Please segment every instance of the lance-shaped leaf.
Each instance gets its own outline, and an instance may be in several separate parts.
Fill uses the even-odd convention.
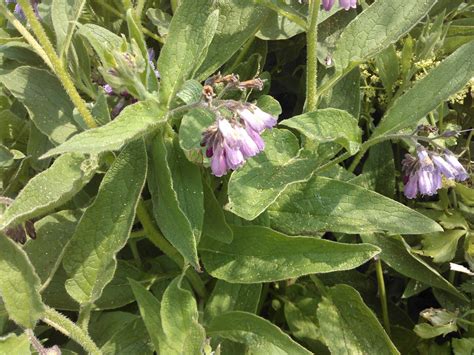
[[[44,134],[48,136],[53,143],[61,143],[65,141],[80,130],[73,119],[73,105],[57,78],[49,72],[45,70],[25,66],[16,69],[5,75],[0,75],[0,81],[19,101],[25,105],[31,119],[39,130]]]
[[[14,241],[0,233],[0,292],[1,298],[10,318],[19,325],[25,328],[33,328],[44,312],[44,306],[39,293],[40,281],[25,253]]]
[[[454,295],[463,300],[466,298],[449,282],[441,276],[439,272],[420,258],[411,253],[409,245],[405,242],[401,236],[390,236],[371,234],[363,234],[362,237],[363,241],[380,247],[382,251],[380,256],[382,260],[395,270],[403,275],[426,284],[446,291]]]
[[[178,275],[167,288],[163,295],[160,312],[162,325],[163,334],[171,351],[167,353],[192,354],[199,354],[204,343],[206,335],[204,329],[198,322],[199,315],[196,301],[190,291],[186,290],[181,287],[182,277]]]
[[[297,130],[311,140],[321,143],[334,142],[338,143],[351,153],[355,154],[358,150],[361,143],[361,131],[355,118],[347,112],[336,109],[328,108],[296,116],[281,122],[280,124]]]
[[[0,230],[9,225],[22,222],[34,217],[40,216],[64,204],[85,186],[93,176],[98,164],[96,158],[86,159],[80,154],[64,154],[53,163],[51,167],[32,178],[21,191],[14,201],[0,218]]]
[[[324,273],[352,269],[361,265],[379,253],[378,248],[368,244],[345,244],[309,237],[290,237],[262,226],[247,226],[245,227],[233,227],[234,233],[233,241],[229,244],[222,243],[214,240],[204,239],[200,246],[201,255],[206,271],[215,277],[233,283],[247,283],[268,282],[292,278],[314,273]]]
[[[246,41],[254,36],[266,18],[273,11],[262,6],[257,6],[253,3],[246,0],[219,0],[216,5],[219,10],[219,16],[217,29],[214,37],[209,47],[206,59],[197,72],[196,77],[200,80],[204,80],[226,62],[236,52],[242,47]]]
[[[112,280],[116,266],[116,254],[125,244],[129,235],[135,216],[135,212],[139,197],[145,181],[147,166],[146,152],[143,139],[129,144],[116,159],[102,180],[96,199],[85,211],[68,246],[64,256],[63,265],[70,278],[66,281],[66,288],[71,297],[81,304],[90,304],[99,298],[105,286]]]
[[[289,354],[296,355],[302,354],[307,355],[311,353],[293,340],[279,328],[267,320],[251,313],[237,311],[233,311],[218,316],[213,319],[207,328],[207,335],[212,337],[217,336],[248,345],[249,353],[272,354]]]
[[[353,20],[343,31],[338,41],[336,50],[333,57],[337,69],[341,70],[347,67],[352,63],[359,63],[373,56],[391,44],[396,42],[399,38],[409,31],[426,15],[437,0],[426,0],[412,1],[408,2],[404,0],[378,0]]]
[[[160,91],[161,101],[168,106],[176,93],[183,83],[188,79],[192,79],[194,74],[204,60],[217,27],[219,11],[214,9],[211,3],[207,0],[183,0],[174,15],[170,24],[169,31],[167,37],[166,43],[161,50],[157,65],[161,75],[161,80]]]
[[[327,292],[323,296],[322,302],[318,306],[317,313],[322,337],[332,353],[337,354],[400,354],[399,353],[372,311],[364,302],[358,292],[353,288],[347,285],[340,284],[327,289]]]
[[[206,182],[203,182],[204,200],[204,210],[203,234],[217,240],[227,243],[231,242],[233,237],[233,232],[226,221],[223,209],[216,198],[212,189],[208,186]]]
[[[248,160],[244,166],[233,173],[230,179],[228,188],[229,200],[226,209],[239,216],[248,220],[252,220],[262,213],[269,205],[275,201],[278,197],[289,185],[309,179],[312,173],[319,164],[318,160],[300,149],[298,141],[294,134],[286,130],[274,129],[263,134],[266,146],[264,151],[255,157]]]
[[[201,234],[204,216],[203,190],[199,167],[189,162],[179,146],[178,138],[165,137],[160,133],[155,138],[152,144],[150,159],[150,173],[148,177],[148,185],[152,196],[154,216],[163,234],[184,257],[188,261],[195,267],[199,267],[196,247]]]
[[[86,1],[84,0],[77,1],[65,0],[57,0],[51,3],[51,18],[53,23],[54,31],[56,37],[57,49],[59,53],[63,54],[69,45],[74,31]]]
[[[328,231],[355,234],[369,232],[386,231],[391,233],[410,234],[421,234],[443,230],[435,221],[395,201],[377,193],[349,183],[326,177],[317,176],[305,183],[296,184],[287,189],[268,210],[272,227],[288,234],[295,235],[305,235]]]
[[[107,54],[114,49],[120,47],[122,40],[121,38],[112,32],[102,27],[95,24],[87,24],[83,25],[80,25],[79,30],[76,32],[88,41],[97,53],[100,59],[103,64],[107,63],[107,57],[111,55]]]
[[[445,59],[436,67],[429,72],[427,76],[415,82],[414,86],[396,100],[386,113],[382,120],[373,133],[372,138],[380,136],[384,134],[393,133],[405,128],[416,126],[419,120],[437,107],[441,102],[446,100],[452,95],[459,91],[474,75],[474,62],[471,55],[474,51],[474,40],[461,47]]]
[[[121,112],[119,116],[109,123],[103,126],[85,131],[74,136],[66,142],[44,154],[43,158],[67,152],[78,152],[92,154],[97,154],[102,152],[119,150],[129,142],[150,132],[165,121],[166,117],[153,101],[143,101],[127,107]]]

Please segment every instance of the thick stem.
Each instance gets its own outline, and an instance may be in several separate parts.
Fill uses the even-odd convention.
[[[317,67],[318,63],[317,52],[317,22],[320,6],[320,0],[310,0],[308,20],[306,39],[307,45],[306,81],[306,104],[305,111],[308,112],[315,111],[317,107],[318,96],[317,95]]]
[[[73,340],[83,347],[88,353],[93,354],[102,354],[100,350],[97,346],[92,340],[87,333],[80,328],[69,319],[63,315],[52,308],[46,307],[45,315],[42,319],[42,321],[59,331]]]
[[[5,17],[15,28],[23,37],[43,60],[48,66],[52,70],[54,69],[52,64],[44,50],[36,40],[23,25],[16,17],[11,14],[2,2],[0,4],[0,13],[4,15]]]
[[[88,329],[92,308],[92,304],[84,304],[86,305],[81,305],[77,322],[77,325],[87,333]]]
[[[25,16],[44,51],[52,64],[53,70],[57,76],[73,103],[89,128],[97,127],[97,125],[85,102],[76,89],[72,80],[62,62],[56,53],[48,37],[41,24],[36,17],[31,4],[28,0],[18,0],[18,3],[22,6]]]
[[[378,286],[378,290],[382,311],[382,315],[384,327],[389,337],[391,333],[390,324],[388,310],[387,300],[383,272],[381,260],[378,256],[375,260],[376,271]]]

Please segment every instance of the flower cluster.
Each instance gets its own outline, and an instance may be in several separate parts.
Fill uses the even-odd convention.
[[[435,152],[428,151],[420,144],[417,148],[417,157],[406,153],[405,158],[402,162],[404,172],[407,180],[404,190],[405,196],[410,199],[416,198],[417,194],[432,196],[442,187],[442,179],[443,175],[447,180],[464,181],[469,177],[466,171],[456,157],[451,151],[447,150],[441,155]]]
[[[11,4],[16,4],[14,9],[14,13],[19,19],[24,20],[26,19],[25,15],[22,8],[16,1],[17,0],[5,0],[6,5]],[[39,0],[31,0],[31,2],[32,6],[37,18],[41,18],[40,17],[38,10],[38,4]]]
[[[224,175],[230,170],[234,170],[243,165],[247,158],[254,156],[263,150],[265,145],[263,140],[260,135],[265,129],[273,127],[277,123],[277,119],[271,115],[263,111],[253,104],[234,102],[228,103],[227,108],[233,112],[234,116],[229,120],[225,118],[219,113],[217,113],[217,118],[214,124],[209,127],[203,132],[202,145],[206,147],[206,156],[211,159],[211,169],[213,174],[219,177]]]
[[[339,0],[339,6],[345,9],[345,10],[349,10],[351,8],[356,8],[357,6],[357,0]],[[329,11],[331,9],[335,2],[335,0],[322,0],[322,5],[324,10]]]

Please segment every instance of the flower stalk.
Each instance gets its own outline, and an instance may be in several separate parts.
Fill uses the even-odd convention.
[[[306,39],[307,43],[307,54],[306,77],[306,99],[305,112],[311,112],[316,110],[318,98],[317,91],[317,67],[318,63],[317,52],[317,38],[318,32],[317,30],[318,18],[321,0],[311,0],[309,6],[309,10]]]
[[[18,2],[21,6],[24,12],[25,16],[47,57],[48,57],[54,71],[70,98],[73,103],[89,128],[95,128],[97,125],[91,113],[87,107],[85,102],[80,95],[75,86],[69,74],[63,64],[63,63],[56,53],[53,46],[48,37],[41,24],[37,18],[31,5],[28,0],[18,0]]]
[[[391,332],[389,316],[388,311],[387,299],[385,286],[384,279],[382,264],[380,257],[377,256],[375,259],[375,265],[377,278],[378,288],[378,293],[381,305],[382,311],[383,324],[386,331],[390,337]]]

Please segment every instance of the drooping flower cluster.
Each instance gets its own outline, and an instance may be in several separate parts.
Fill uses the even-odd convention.
[[[216,122],[203,132],[202,145],[206,147],[206,156],[211,159],[211,169],[213,174],[219,177],[224,175],[230,170],[234,170],[243,165],[247,158],[254,156],[263,150],[266,145],[260,135],[266,129],[272,128],[277,123],[277,119],[271,115],[263,111],[253,104],[234,102],[226,105],[235,115],[229,120],[223,117],[218,112]]]
[[[339,6],[345,9],[345,10],[349,10],[351,8],[356,8],[357,6],[357,0],[339,0]],[[329,11],[331,9],[335,2],[335,0],[322,0],[322,5],[324,10]]]
[[[442,179],[443,175],[447,180],[464,181],[469,177],[465,169],[452,152],[446,149],[442,155],[435,152],[428,151],[421,144],[417,148],[417,157],[406,153],[405,158],[402,162],[403,168],[407,181],[404,189],[404,193],[407,198],[412,199],[416,198],[417,194],[432,196],[442,187]]]

